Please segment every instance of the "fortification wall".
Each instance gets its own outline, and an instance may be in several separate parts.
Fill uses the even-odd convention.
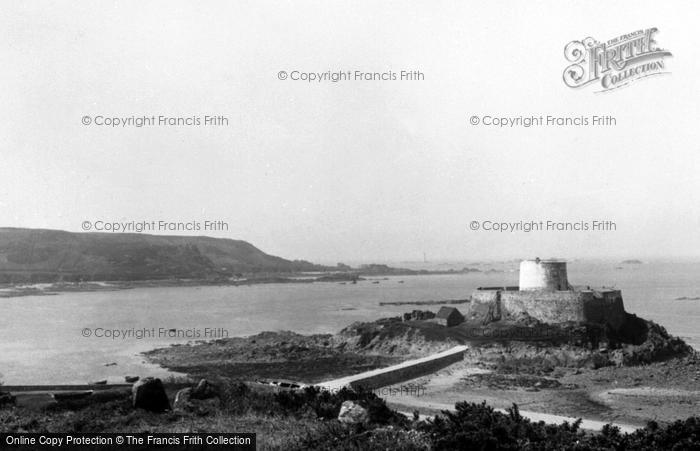
[[[476,290],[472,293],[469,307],[464,315],[466,320],[478,320],[480,321],[486,319],[493,321],[501,318],[500,303],[500,289],[479,289],[481,290]]]
[[[626,315],[620,290],[594,291],[590,290],[578,291],[550,291],[546,290],[514,291],[505,291],[497,290],[477,290],[473,292],[470,306],[465,315],[468,320],[483,320],[492,321],[526,314],[540,321],[551,324],[566,322],[589,322],[602,324],[607,323],[615,327],[621,326],[625,320]]]
[[[507,316],[514,316],[522,313],[526,313],[539,320],[546,323],[558,323],[570,321],[579,322],[585,322],[584,302],[585,294],[571,291],[521,291],[517,292],[501,292],[501,310]]]
[[[609,291],[592,293],[592,297],[584,299],[584,316],[588,322],[604,323],[608,323],[615,328],[619,327],[627,320],[622,297],[620,290],[613,290]]]
[[[471,296],[471,305],[480,304],[487,304],[495,301],[498,297],[500,289],[480,289],[474,291]]]

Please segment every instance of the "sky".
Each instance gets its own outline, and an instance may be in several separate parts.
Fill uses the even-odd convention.
[[[247,240],[270,254],[319,262],[423,260],[471,260],[533,256],[575,258],[698,257],[700,252],[700,153],[698,135],[700,115],[700,54],[694,29],[700,6],[695,2],[601,1],[464,2],[460,1],[208,1],[76,1],[30,2],[3,0],[0,9],[0,226],[59,229],[84,233],[83,224],[146,222],[189,223],[225,221],[228,230],[161,232],[182,235],[206,235]],[[602,41],[656,26],[656,43],[674,54],[665,60],[667,74],[648,78],[611,92],[597,93],[590,87],[571,89],[563,83],[565,44],[591,36]],[[470,118],[536,116],[565,117],[613,116],[615,126],[505,127],[470,125]],[[292,74],[333,71],[386,72],[421,71],[422,80],[315,82],[290,79]],[[227,117],[228,126],[97,126],[98,118],[158,116],[203,119],[206,115]],[[506,232],[485,230],[486,224],[517,221],[587,223],[612,220],[615,230]]]

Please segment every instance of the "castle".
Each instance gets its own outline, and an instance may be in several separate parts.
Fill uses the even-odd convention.
[[[568,282],[566,261],[558,260],[525,260],[520,263],[519,286],[489,287],[481,287],[472,292],[470,306],[465,316],[469,320],[481,320],[485,322],[504,320],[513,320],[526,315],[545,323],[554,324],[571,322],[578,323],[596,323],[617,329],[624,323],[626,315],[620,290],[614,289],[583,287],[574,287]]]

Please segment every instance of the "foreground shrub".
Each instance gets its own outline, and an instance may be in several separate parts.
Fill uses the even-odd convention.
[[[508,414],[499,413],[484,403],[480,404],[462,402],[455,404],[456,412],[445,411],[431,420],[420,425],[420,429],[430,437],[433,447],[438,450],[485,449],[517,450],[540,443],[549,445],[540,449],[561,449],[562,445],[575,443],[583,438],[584,433],[579,430],[580,421],[571,424],[565,423],[559,426],[534,423],[521,416],[516,405],[509,409]]]
[[[600,433],[586,433],[580,430],[580,421],[558,425],[546,424],[542,422],[533,422],[521,416],[516,405],[509,409],[507,414],[498,412],[484,403],[480,404],[462,402],[455,404],[456,412],[444,411],[433,420],[421,423],[417,428],[429,438],[432,448],[436,450],[618,450],[700,450],[700,418],[693,417],[683,421],[678,421],[663,428],[652,422],[645,427],[630,434],[622,434],[616,426],[606,425]]]
[[[426,435],[415,430],[408,430],[390,426],[367,430],[363,425],[346,425],[336,422],[324,422],[316,429],[307,433],[306,437],[291,445],[289,449],[300,450],[345,451],[380,451],[391,450],[414,451],[426,451],[431,449],[431,444]]]

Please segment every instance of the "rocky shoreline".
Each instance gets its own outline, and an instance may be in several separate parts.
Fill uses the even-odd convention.
[[[555,366],[597,368],[609,366],[627,366],[640,365],[696,355],[695,351],[680,338],[672,336],[660,325],[628,313],[623,326],[615,330],[600,324],[544,324],[530,318],[521,317],[511,321],[499,321],[488,323],[467,321],[455,327],[445,327],[433,322],[434,312],[417,310],[402,317],[385,318],[370,322],[355,322],[336,334],[302,335],[291,332],[265,332],[249,337],[237,337],[183,345],[178,344],[144,353],[150,360],[170,368],[183,368],[207,363],[270,364],[317,359],[337,358],[341,355],[392,360],[421,357],[462,344],[470,345],[467,360],[473,354],[486,363],[492,357],[519,365],[533,373],[541,367]]]
[[[418,399],[401,398],[395,407],[425,407],[432,398],[438,405],[465,398],[475,402],[486,400],[498,406],[518,401],[538,406],[545,411],[573,416],[588,415],[612,421],[618,415],[642,423],[654,418],[655,411],[649,405],[662,406],[668,420],[690,412],[679,400],[700,398],[700,360],[696,351],[655,323],[630,315],[626,327],[613,332],[597,325],[544,325],[525,318],[509,323],[474,324],[467,322],[455,327],[443,327],[430,320],[405,320],[399,317],[352,324],[334,335],[301,335],[290,332],[265,332],[254,336],[172,346],[145,353],[148,359],[169,369],[199,377],[235,379],[245,381],[286,380],[303,385],[348,375],[439,352],[459,344],[469,344],[464,360],[435,375],[408,382],[432,388]],[[606,404],[597,398],[611,390],[615,390]],[[477,328],[485,335],[476,338],[468,333]],[[618,405],[619,392],[625,394],[625,403]],[[674,391],[670,394],[653,390],[662,388]],[[531,331],[528,339],[512,339],[526,336],[525,330]],[[435,379],[443,381],[435,387]]]

